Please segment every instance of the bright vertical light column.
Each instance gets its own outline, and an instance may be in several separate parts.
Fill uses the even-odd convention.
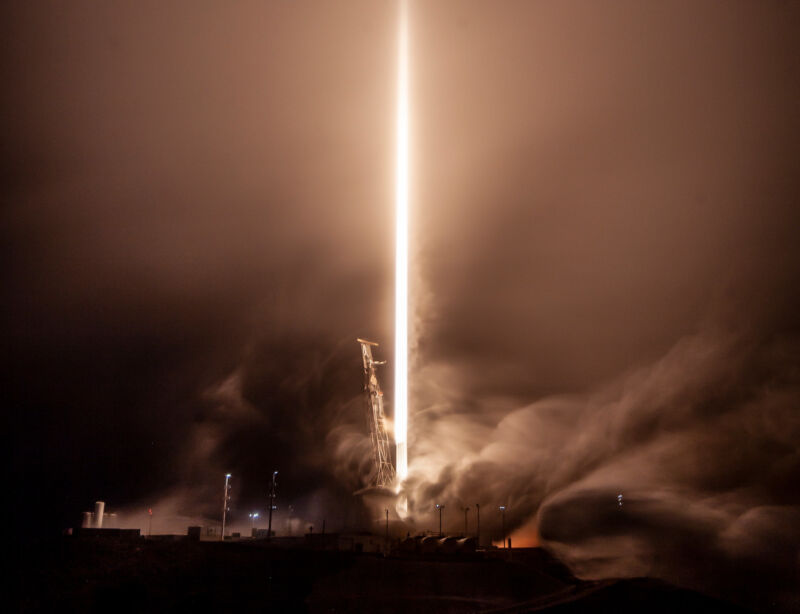
[[[394,431],[396,446],[396,469],[398,481],[404,480],[408,473],[407,450],[408,398],[408,264],[409,194],[409,119],[408,96],[408,29],[406,0],[400,0],[400,7],[398,57],[397,115],[396,188],[395,200],[396,208],[396,276],[395,299],[395,383],[394,406]]]

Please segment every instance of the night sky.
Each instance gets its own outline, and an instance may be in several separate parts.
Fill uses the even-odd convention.
[[[721,591],[755,574],[762,593],[786,603],[797,578],[800,535],[800,164],[800,2],[488,2],[453,0],[411,4],[411,344],[408,506],[417,529],[434,529],[433,503],[444,502],[452,526],[478,501],[487,533],[498,534],[497,505],[506,504],[517,544],[545,544],[585,577],[644,574]],[[344,528],[370,517],[351,495],[370,478],[370,449],[363,404],[359,336],[380,341],[377,358],[393,359],[396,5],[386,2],[29,2],[3,6],[1,178],[3,405],[16,489],[15,532],[58,533],[98,499],[133,518],[151,505],[165,517],[217,518],[225,472],[234,474],[233,521],[245,523],[248,510],[264,509],[267,479],[278,468],[280,514],[290,503],[304,523]],[[391,415],[392,369],[382,379]]]

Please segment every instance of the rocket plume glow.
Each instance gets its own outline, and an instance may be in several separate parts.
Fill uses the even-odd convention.
[[[398,58],[397,116],[396,185],[395,203],[396,207],[396,277],[395,300],[395,383],[394,406],[394,434],[396,445],[396,470],[398,482],[402,482],[408,475],[407,450],[408,397],[408,201],[409,150],[408,69],[408,39],[407,10],[405,1],[401,0],[400,7]]]

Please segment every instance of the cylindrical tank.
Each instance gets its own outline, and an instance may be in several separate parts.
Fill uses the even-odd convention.
[[[415,552],[417,544],[413,538],[408,538],[402,540],[399,545],[399,550],[402,552],[411,553]]]
[[[433,553],[437,551],[439,537],[431,535],[423,538],[420,543],[420,548],[422,553]]]
[[[439,552],[447,554],[452,554],[456,552],[458,548],[458,542],[457,538],[453,537],[445,537],[438,540],[438,546],[437,548]]]
[[[474,553],[476,549],[476,542],[474,537],[465,537],[458,540],[458,551],[462,553]]]
[[[82,513],[82,521],[81,528],[92,528],[93,524],[93,517],[92,512],[86,511]]]
[[[103,524],[104,509],[104,505],[105,505],[103,501],[97,501],[95,504],[94,518],[95,522],[95,528],[102,528]]]

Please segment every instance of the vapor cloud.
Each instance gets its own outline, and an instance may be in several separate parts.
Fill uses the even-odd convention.
[[[494,424],[479,424],[473,410],[459,417],[454,403],[433,406],[416,416],[417,436],[412,474],[411,499],[423,514],[434,500],[485,504],[485,526],[499,539],[497,504],[508,505],[507,518],[513,532],[536,515],[541,542],[567,560],[580,575],[594,578],[621,575],[657,575],[706,587],[723,582],[723,572],[705,567],[723,561],[730,572],[736,560],[749,562],[749,570],[780,569],[784,588],[789,588],[799,545],[796,522],[800,509],[792,483],[800,467],[800,421],[795,410],[799,389],[797,339],[777,342],[718,331],[683,338],[661,359],[588,396],[551,396],[506,413]],[[624,495],[621,507],[616,495]]]
[[[505,503],[514,538],[550,547],[585,577],[648,573],[718,591],[745,584],[764,602],[774,594],[783,604],[797,568],[798,389],[800,289],[798,131],[797,2],[648,4],[639,2],[458,2],[411,3],[411,165],[412,356],[408,494],[415,528],[434,529],[433,503],[446,503],[445,526],[461,528],[462,507],[481,503],[485,536],[499,537],[498,504]],[[77,1],[56,8],[37,1],[4,5],[2,73],[9,90],[2,100],[0,247],[2,255],[3,408],[14,437],[11,468],[26,502],[25,531],[72,526],[97,498],[134,515],[161,504],[169,517],[213,522],[219,515],[223,475],[233,473],[233,526],[247,528],[247,512],[265,508],[268,475],[279,469],[278,527],[287,527],[290,504],[298,526],[353,527],[372,519],[351,494],[368,480],[370,468],[356,336],[377,340],[380,358],[392,358],[395,7],[382,3],[240,3],[104,4]],[[381,380],[391,413],[392,368]]]

